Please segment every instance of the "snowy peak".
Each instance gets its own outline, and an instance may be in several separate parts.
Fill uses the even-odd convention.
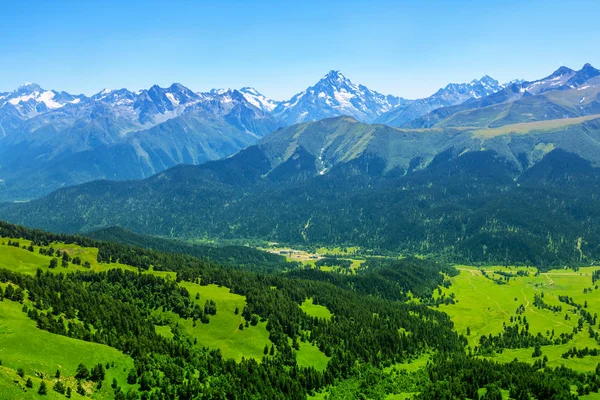
[[[30,118],[45,112],[61,108],[69,104],[76,104],[86,97],[82,95],[75,96],[64,92],[59,92],[52,90],[44,90],[39,85],[32,83],[26,83],[11,93],[6,93],[0,96],[0,109],[10,104],[23,118]]]
[[[485,74],[480,80],[475,79],[468,83],[452,83],[439,90],[430,97],[422,100],[428,103],[437,103],[441,107],[455,105],[471,99],[478,99],[489,95],[501,90],[504,86],[502,85],[496,80]]]
[[[349,85],[351,84],[350,80],[345,77],[339,70],[332,70],[322,77],[319,83],[323,83],[335,86],[336,85],[340,85],[344,84]]]
[[[247,101],[256,107],[266,112],[272,112],[280,102],[271,99],[265,96],[252,87],[242,87],[239,91],[244,96]]]
[[[544,80],[548,80],[570,74],[573,74],[575,71],[565,66],[561,66],[555,71],[552,74],[545,78],[542,79]]]
[[[105,89],[98,93],[92,96],[91,99],[96,102],[102,102],[114,107],[132,104],[136,100],[136,95],[125,88],[116,90]]]
[[[564,66],[562,66],[550,75],[537,81],[529,82],[523,82],[520,86],[521,93],[533,95],[539,94],[551,90],[566,90],[576,88],[582,85],[587,81],[599,75],[600,75],[600,71],[592,66],[588,63],[583,66],[581,70],[576,71]]]
[[[314,85],[292,97],[289,101],[282,102],[273,110],[273,114],[288,124],[303,122],[344,115],[351,116],[360,121],[371,122],[380,115],[392,109],[403,100],[390,95],[386,96],[374,91],[362,85],[355,85],[339,71],[331,70]]]
[[[582,69],[574,73],[564,85],[568,88],[577,88],[579,87],[589,80],[596,77],[600,75],[600,70],[596,69],[591,64],[587,63],[582,67]]]
[[[190,106],[201,100],[200,96],[184,86],[176,82],[167,88],[162,88],[156,84],[149,89],[141,91],[136,97],[132,107],[139,116],[139,121],[143,124],[150,124],[162,122],[180,115]]]

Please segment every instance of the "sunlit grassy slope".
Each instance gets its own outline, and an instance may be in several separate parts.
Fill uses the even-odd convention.
[[[19,399],[24,397],[25,380],[29,377],[34,380],[36,392],[41,380],[35,378],[43,375],[50,389],[56,380],[54,377],[57,370],[61,371],[61,380],[75,391],[76,383],[74,376],[80,362],[90,368],[99,363],[115,365],[106,371],[106,382],[111,382],[114,377],[123,388],[129,388],[126,381],[127,371],[133,367],[133,360],[119,351],[108,346],[88,342],[50,333],[37,328],[35,322],[27,317],[22,310],[22,305],[16,302],[5,300],[0,303],[0,359],[4,368],[0,369],[0,399]],[[87,391],[94,392],[94,397],[110,399],[114,395],[112,390],[108,384],[98,391],[88,383]],[[24,369],[26,375],[24,380],[16,376],[16,371],[19,367]]]
[[[578,272],[562,269],[536,275],[533,268],[519,268],[528,271],[528,275],[511,278],[506,284],[499,284],[484,276],[479,268],[459,266],[460,274],[452,279],[452,287],[443,290],[447,295],[454,293],[457,303],[449,305],[443,305],[439,308],[450,315],[460,333],[466,334],[470,329],[469,342],[470,347],[478,346],[480,336],[500,333],[503,329],[503,324],[510,324],[510,317],[516,317],[517,308],[522,305],[526,311],[521,315],[526,317],[533,335],[539,332],[545,336],[554,330],[556,336],[562,333],[572,333],[578,322],[579,316],[573,312],[572,307],[558,301],[558,295],[569,295],[576,303],[583,304],[587,302],[589,313],[600,313],[600,293],[592,283],[591,274],[597,267],[581,268]],[[597,342],[589,337],[586,326],[582,332],[577,333],[568,344],[560,345],[542,346],[542,352],[549,357],[548,366],[564,365],[582,372],[594,370],[600,361],[600,357],[591,357],[562,359],[561,355],[571,348],[600,348]],[[533,349],[506,350],[492,358],[508,362],[516,358],[523,361],[533,362],[532,354]],[[544,293],[544,301],[551,305],[562,305],[562,312],[557,312],[538,308],[533,305],[534,295]],[[518,268],[486,267],[487,275],[496,280],[502,277],[493,271],[516,272]],[[584,288],[590,290],[584,295]]]

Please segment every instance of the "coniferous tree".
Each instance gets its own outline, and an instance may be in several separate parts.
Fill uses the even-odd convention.
[[[47,393],[47,386],[45,382],[43,381],[42,381],[38,390],[38,394],[42,395],[46,395]]]
[[[81,363],[80,363],[77,368],[75,376],[76,379],[80,381],[80,380],[84,380],[88,378],[89,376],[89,371],[85,365]]]

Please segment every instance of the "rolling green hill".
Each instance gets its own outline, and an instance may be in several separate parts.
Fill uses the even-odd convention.
[[[459,270],[430,260],[413,258],[394,259],[376,258],[366,260],[354,276],[312,269],[263,274],[219,266],[188,255],[158,252],[115,243],[97,242],[85,237],[53,234],[2,223],[0,227],[2,261],[0,268],[0,393],[7,399],[65,398],[59,391],[70,389],[72,398],[84,398],[76,393],[85,390],[87,398],[145,399],[162,398],[221,398],[225,396],[292,399],[314,398],[408,398],[423,399],[469,397],[497,388],[505,393],[525,392],[537,398],[565,398],[574,393],[596,395],[600,379],[594,366],[599,348],[592,334],[597,305],[593,294],[597,268],[539,272],[532,268],[496,267],[484,269],[459,265]],[[562,321],[550,307],[562,305],[573,317]],[[58,250],[66,263],[48,269]],[[526,329],[515,337],[509,329],[514,325]],[[43,380],[48,394],[37,395]],[[546,358],[530,355],[538,349]],[[75,256],[91,265],[80,266]]]

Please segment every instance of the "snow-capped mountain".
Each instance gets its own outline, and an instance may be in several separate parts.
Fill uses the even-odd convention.
[[[503,104],[510,104],[513,109],[530,103],[518,101],[534,97],[539,100],[543,94],[554,93],[554,98],[563,96],[560,92],[587,89],[591,84],[595,88],[594,80],[600,76],[600,71],[589,64],[585,64],[581,70],[577,71],[563,66],[544,78],[533,81],[514,81],[510,84],[506,84],[501,90],[484,97],[476,99],[474,98],[457,105],[436,109],[418,118],[410,119],[403,124],[399,125],[405,128],[428,128],[441,124],[444,120],[463,112],[484,109],[491,111],[493,106],[501,108]],[[564,108],[571,101],[566,98],[559,102],[546,98],[545,104],[553,104],[552,108],[543,108],[546,118],[563,118],[568,115],[578,116],[582,110]],[[509,113],[512,122],[528,122],[545,118],[536,117],[536,107],[515,114]],[[578,102],[591,101],[592,97],[582,95],[577,100]],[[595,113],[594,108],[585,106],[585,114]],[[468,114],[460,114],[465,118],[477,118],[472,112]],[[452,117],[456,119],[453,123],[464,120],[459,117]],[[498,125],[502,118],[493,121]]]
[[[462,84],[452,83],[441,89],[428,98],[430,102],[437,101],[443,106],[450,105],[459,104],[470,99],[476,99],[484,97],[501,90],[504,86],[494,79],[487,75],[478,80],[472,80],[471,82]]]
[[[515,85],[519,90],[520,96],[527,95],[536,95],[551,90],[567,90],[577,88],[593,78],[600,75],[600,70],[594,68],[591,64],[587,63],[580,70],[576,71],[568,67],[562,66],[548,76],[538,80],[529,82],[523,81],[516,82]]]
[[[268,112],[272,112],[277,106],[280,102],[269,98],[265,96],[252,87],[244,87],[238,90],[243,94],[247,101],[256,107],[264,111]]]
[[[562,66],[555,71],[550,75],[541,79],[531,82],[523,81],[516,84],[520,90],[519,93],[527,93],[532,95],[539,94],[545,91],[558,89],[565,85],[577,72],[567,67]]]
[[[0,96],[0,108],[7,107],[11,107],[20,114],[23,118],[30,118],[45,112],[61,108],[70,104],[76,104],[83,100],[88,99],[82,95],[72,95],[65,92],[59,92],[52,90],[44,90],[39,85],[31,83],[27,83],[11,93],[5,93]]]
[[[591,64],[587,63],[582,67],[582,69],[573,74],[565,84],[565,88],[578,88],[585,83],[591,79],[596,77],[600,75],[600,70],[595,68]]]
[[[280,126],[279,122],[268,112],[247,99],[246,95],[237,90],[213,91],[206,93],[196,93],[180,84],[174,84],[166,88],[156,86],[135,92],[124,89],[113,90],[105,89],[90,97],[74,96],[64,92],[45,90],[34,84],[29,84],[9,93],[0,93],[0,178],[4,183],[4,189],[0,194],[0,201],[35,197],[60,187],[97,179],[134,179],[148,176],[180,163],[196,164],[228,156],[253,143]],[[23,176],[37,177],[26,181]]]
[[[297,94],[287,101],[281,103],[273,110],[273,114],[287,125],[301,122],[318,120],[325,118],[346,115],[351,116],[361,121],[370,122],[386,112],[405,102],[402,98],[389,95],[384,95],[371,90],[364,86],[354,84],[340,72],[331,70],[316,84]]]
[[[414,100],[407,101],[402,105],[382,115],[375,121],[393,126],[401,126],[434,110],[445,107],[457,105],[473,99],[478,99],[483,98],[497,92],[505,87],[496,80],[486,75],[478,80],[473,80],[468,83],[451,83],[440,89],[430,97]]]

